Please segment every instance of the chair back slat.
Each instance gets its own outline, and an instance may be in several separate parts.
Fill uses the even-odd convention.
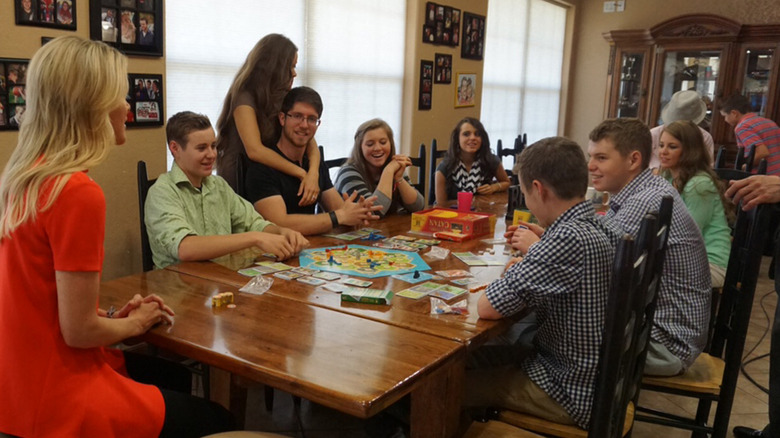
[[[428,174],[429,183],[427,203],[429,204],[433,204],[435,200],[435,178],[436,168],[439,160],[445,156],[447,150],[437,150],[437,141],[434,137],[431,142],[431,146],[429,154],[429,176]]]
[[[426,165],[427,158],[426,153],[426,147],[424,143],[421,143],[418,149],[418,153],[417,157],[411,157],[410,159],[412,166],[417,167],[418,172],[417,175],[417,183],[411,185],[424,197],[425,195],[425,185],[427,180],[426,175],[427,166]]]
[[[144,272],[152,270],[154,267],[153,259],[146,226],[145,223],[145,203],[149,188],[156,182],[156,178],[149,180],[147,172],[146,163],[143,161],[138,161],[137,166],[137,179],[139,208],[140,230],[141,244],[142,266]]]

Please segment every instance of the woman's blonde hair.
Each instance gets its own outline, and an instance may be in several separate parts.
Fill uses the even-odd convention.
[[[51,206],[72,174],[95,166],[105,159],[111,146],[115,144],[115,135],[108,114],[124,101],[128,91],[127,61],[124,55],[105,44],[73,36],[55,38],[36,52],[28,66],[26,88],[27,108],[20,126],[18,142],[0,178],[0,239],[6,238],[23,223],[35,220],[37,213]]]

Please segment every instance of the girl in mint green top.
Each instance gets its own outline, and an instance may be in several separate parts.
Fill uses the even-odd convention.
[[[731,247],[729,222],[733,219],[733,204],[723,196],[724,189],[719,179],[710,167],[709,158],[701,133],[697,126],[689,121],[677,121],[666,126],[661,136],[659,154],[662,175],[673,184],[680,194],[687,208],[703,235],[709,262],[713,287],[722,287]]]

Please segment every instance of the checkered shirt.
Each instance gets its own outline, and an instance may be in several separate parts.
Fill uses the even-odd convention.
[[[699,229],[676,190],[663,178],[653,175],[649,168],[637,176],[609,201],[610,209],[606,216],[614,221],[626,232],[636,236],[645,213],[658,210],[663,196],[668,195],[673,196],[674,203],[666,256],[661,279],[661,283],[651,336],[652,340],[662,344],[673,354],[680,359],[686,368],[693,363],[704,347],[708,330],[711,295],[711,279],[705,245]]]
[[[502,278],[491,283],[487,289],[486,296],[493,308],[506,317],[526,307],[534,309],[537,315],[538,331],[533,341],[535,353],[521,365],[530,378],[565,409],[576,423],[585,428],[589,425],[601,342],[603,336],[605,312],[612,265],[616,246],[623,233],[614,224],[595,214],[592,204],[586,201],[572,207],[561,215],[545,232],[540,241],[532,246],[522,261],[510,267]]]

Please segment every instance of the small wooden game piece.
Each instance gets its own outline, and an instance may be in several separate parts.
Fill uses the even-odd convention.
[[[232,292],[224,292],[216,295],[212,297],[212,307],[221,307],[225,305],[234,304],[234,296]]]
[[[419,271],[415,271],[413,277],[415,279],[420,278],[420,273]]]

